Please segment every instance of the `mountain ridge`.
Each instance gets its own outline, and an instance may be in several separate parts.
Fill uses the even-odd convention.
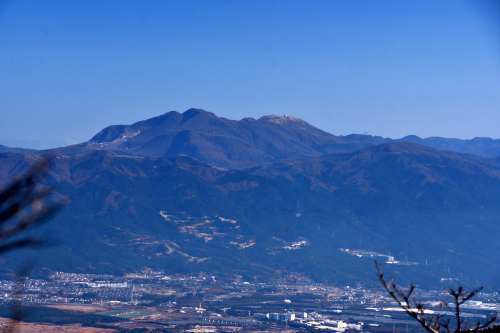
[[[120,154],[112,151],[91,151],[73,158],[57,160],[50,176],[50,183],[70,198],[70,206],[45,229],[46,233],[64,238],[63,249],[47,250],[49,255],[40,257],[40,266],[58,270],[122,273],[147,266],[172,271],[213,271],[244,275],[275,276],[287,271],[298,272],[319,280],[331,280],[339,283],[368,282],[372,275],[365,271],[371,260],[353,258],[338,249],[350,248],[389,254],[399,259],[408,258],[418,266],[394,266],[403,279],[418,276],[423,283],[435,284],[449,269],[464,280],[494,285],[499,273],[490,263],[500,249],[495,241],[500,213],[495,200],[500,196],[500,170],[483,159],[469,155],[439,151],[411,143],[393,142],[348,153],[332,154],[308,159],[282,161],[247,169],[224,170],[184,156],[167,159]],[[223,224],[226,219],[237,221],[235,226]],[[474,265],[474,272],[466,270],[467,265]],[[408,232],[411,236],[412,244],[408,244]],[[433,264],[422,266],[427,260]]]
[[[182,113],[172,111],[156,117],[129,125],[121,125],[108,127],[94,136],[87,144],[93,148],[119,150],[157,157],[161,156],[170,157],[180,154],[190,155],[211,164],[223,167],[248,167],[285,158],[293,158],[303,156],[317,156],[325,152],[335,151],[330,146],[338,146],[342,145],[335,137],[308,124],[304,121],[289,117],[265,116],[258,119],[247,118],[237,121],[218,117],[214,114],[200,109],[190,109]]]
[[[437,137],[421,138],[413,134],[397,139],[361,134],[352,134],[341,136],[329,133],[309,124],[304,120],[290,116],[267,115],[256,119],[248,117],[240,120],[233,120],[217,116],[213,113],[200,109],[191,108],[182,113],[173,111],[128,125],[111,125],[96,133],[89,141],[70,146],[38,151],[42,153],[78,153],[86,149],[122,151],[131,154],[171,157],[181,154],[195,157],[207,163],[226,168],[244,168],[286,159],[318,156],[331,153],[352,152],[369,146],[392,142],[411,142],[437,149],[470,154],[493,159],[500,157],[500,139],[479,137],[471,139],[461,139]],[[16,148],[1,146],[0,151],[12,151]]]
[[[200,118],[194,125],[194,129],[205,129],[209,128],[214,132],[222,130],[229,132],[248,147],[256,144],[255,134],[259,131],[254,127],[276,125],[275,130],[279,128],[281,132],[274,133],[276,139],[282,136],[284,131],[291,131],[292,135],[284,136],[288,143],[294,144],[291,150],[297,150],[299,154],[290,153],[286,156],[274,156],[272,152],[261,152],[262,158],[259,163],[276,161],[285,158],[295,158],[301,154],[306,157],[318,156],[326,153],[349,152],[361,149],[373,145],[390,142],[410,142],[441,150],[445,150],[476,155],[483,157],[495,158],[500,156],[500,139],[496,139],[484,137],[477,137],[470,139],[462,139],[438,137],[432,137],[422,138],[414,135],[410,135],[397,139],[363,134],[335,135],[322,130],[301,119],[286,115],[266,115],[256,119],[248,117],[240,120],[233,120],[221,117],[217,117],[214,113],[199,109],[192,108],[182,113],[171,111],[162,115],[128,125],[114,125],[106,128],[90,139],[88,143],[109,143],[109,138],[119,139],[116,132],[125,135],[124,139],[130,139],[140,134],[137,130],[138,126],[149,125],[159,122],[162,126],[172,127],[177,121],[183,126],[182,130],[174,129],[176,132],[193,130],[193,128],[184,126],[194,119]],[[293,136],[307,142],[305,147],[289,139]],[[188,134],[184,132],[178,140],[182,140],[183,134],[189,142]],[[258,164],[258,163],[246,163],[243,167]],[[249,131],[252,135],[245,136],[241,134]],[[225,166],[232,167],[231,162],[226,162]],[[223,127],[214,130],[212,125]],[[269,144],[270,139],[266,138],[264,144]],[[303,137],[306,132],[310,137]],[[283,143],[279,148],[283,150]],[[102,140],[108,136],[108,140]],[[264,129],[269,131],[268,127]],[[149,149],[146,154],[150,153]]]
[[[373,282],[372,259],[350,255],[348,249],[394,257],[399,263],[387,267],[403,279],[434,285],[450,274],[468,283],[499,287],[500,271],[493,264],[500,249],[497,238],[500,233],[500,208],[497,203],[500,192],[500,166],[496,160],[470,154],[439,150],[413,142],[392,140],[374,144],[371,137],[336,137],[317,129],[311,129],[299,120],[282,117],[231,121],[197,109],[187,113],[171,113],[133,124],[103,130],[87,143],[41,152],[14,150],[0,151],[0,179],[4,181],[20,174],[45,153],[51,154],[53,165],[46,183],[69,198],[69,205],[56,219],[42,228],[43,232],[63,240],[62,248],[42,250],[38,265],[44,269],[85,272],[102,272],[120,274],[149,267],[175,272],[208,272],[268,277],[295,272],[320,280],[344,283]],[[144,146],[163,140],[180,143],[174,151],[169,144],[143,153]],[[3,269],[13,268],[23,255],[5,258]],[[229,158],[228,151],[253,142],[243,153]],[[216,145],[214,139],[222,135],[236,146]],[[272,138],[275,142],[272,150],[266,145]],[[199,137],[212,141],[202,142]]]

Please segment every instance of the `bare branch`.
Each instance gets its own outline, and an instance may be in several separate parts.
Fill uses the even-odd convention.
[[[416,320],[420,324],[422,328],[431,333],[439,333],[439,323],[435,321],[433,326],[433,322],[429,322],[424,318],[425,310],[422,304],[418,305],[416,310],[411,308],[410,300],[409,298],[412,294],[415,289],[415,285],[411,285],[408,292],[404,293],[401,289],[398,288],[394,282],[388,283],[385,279],[384,274],[381,270],[379,265],[377,261],[375,261],[375,265],[378,277],[383,287],[389,295],[408,315]]]
[[[27,230],[40,225],[54,215],[63,206],[64,202],[60,199],[56,199],[52,189],[41,185],[42,179],[46,176],[50,162],[48,158],[44,158],[39,161],[23,176],[15,180],[12,184],[2,191],[0,191],[0,255],[19,248],[34,247],[41,246],[43,242],[39,239],[32,237],[22,236]]]
[[[375,265],[378,278],[384,288],[388,294],[406,313],[420,324],[427,332],[438,333],[444,331],[448,333],[452,332],[450,325],[451,320],[448,318],[444,319],[440,313],[432,316],[427,316],[423,304],[415,303],[412,297],[416,287],[412,284],[406,292],[397,286],[393,281],[387,282],[384,275],[377,261],[375,261]],[[480,287],[471,291],[466,291],[461,285],[456,289],[448,288],[448,294],[452,297],[454,310],[455,325],[452,325],[455,333],[468,332],[479,332],[488,328],[497,321],[495,315],[482,324],[478,322],[473,329],[465,329],[466,322],[463,319],[461,306],[480,292],[484,288]],[[447,302],[441,301],[439,305],[443,308],[448,307]]]

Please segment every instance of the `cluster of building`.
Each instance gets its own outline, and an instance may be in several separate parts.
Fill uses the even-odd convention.
[[[255,313],[254,317],[261,320],[269,320],[281,322],[288,326],[295,327],[302,327],[322,331],[332,331],[343,332],[347,330],[362,330],[364,323],[362,322],[358,322],[350,323],[343,320],[335,320],[323,317],[322,315],[315,312],[311,313],[303,312],[291,312],[287,311],[282,313]]]
[[[173,275],[147,269],[140,272],[127,273],[122,276],[57,272],[44,279],[27,278],[21,281],[0,280],[0,303],[9,303],[14,299],[28,305],[52,306],[56,305],[97,307],[101,316],[111,316],[121,320],[114,324],[121,328],[166,328],[173,332],[207,332],[211,330],[231,332],[259,330],[278,331],[285,329],[299,332],[320,331],[358,331],[383,325],[413,325],[403,313],[392,310],[395,306],[383,291],[371,289],[361,286],[347,286],[341,287],[313,282],[303,277],[290,275],[282,279],[271,281],[247,281],[242,276],[226,277],[217,277],[203,273],[194,275]],[[469,303],[467,311],[480,312],[499,310],[500,297],[498,293],[483,293],[479,299]],[[431,303],[442,296],[439,291],[423,291],[419,296]]]

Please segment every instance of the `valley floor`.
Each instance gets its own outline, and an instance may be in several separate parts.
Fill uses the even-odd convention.
[[[22,283],[0,279],[1,324],[5,327],[13,323],[8,318],[17,313],[22,321],[16,326],[17,332],[245,332],[311,332],[315,331],[418,332],[420,328],[396,307],[381,290],[348,286],[341,287],[315,283],[300,276],[291,276],[277,281],[247,281],[238,276],[221,280],[214,276],[205,274],[193,275],[171,275],[148,270],[121,276],[80,274],[57,272],[45,278],[25,279]],[[465,315],[472,321],[500,311],[500,293],[481,293],[475,302],[467,303]],[[418,297],[432,309],[432,303],[444,297],[440,291],[420,291]],[[453,313],[442,312],[445,316]]]

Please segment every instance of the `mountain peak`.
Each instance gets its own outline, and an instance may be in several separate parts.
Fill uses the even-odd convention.
[[[182,113],[183,117],[206,116],[216,116],[214,113],[207,111],[203,109],[195,108],[190,108],[188,109]]]
[[[189,120],[197,118],[201,119],[218,118],[215,114],[205,110],[201,109],[193,108],[191,108],[182,113],[182,123],[189,121]]]
[[[183,114],[212,114],[212,115],[214,114],[210,112],[200,108],[190,108],[183,112]]]
[[[88,142],[88,146],[97,149],[111,150],[146,156],[161,157],[172,157],[177,155],[184,154],[214,166],[229,168],[239,168],[253,166],[263,163],[306,156],[318,156],[326,152],[344,151],[344,147],[339,147],[336,137],[318,129],[303,120],[286,115],[279,116],[275,115],[264,116],[257,120],[247,118],[239,121],[219,117],[213,113],[202,109],[191,108],[182,113],[171,111],[159,116],[134,123],[130,125],[118,125],[110,126],[101,131]],[[352,150],[355,145],[351,144],[348,148]],[[362,144],[359,148],[366,146]]]
[[[294,117],[287,115],[267,115],[260,118],[259,117],[259,121],[267,122],[281,125],[284,124],[291,124],[289,123],[298,124],[306,124],[308,123],[299,118]]]
[[[170,111],[158,116],[141,121],[135,123],[130,126],[169,126],[173,123],[183,123],[196,118],[203,119],[214,118],[218,117],[215,114],[202,109],[194,108],[190,108],[185,111],[181,113],[177,111]]]
[[[407,135],[400,139],[401,141],[414,142],[418,142],[422,141],[422,138],[416,135]]]

